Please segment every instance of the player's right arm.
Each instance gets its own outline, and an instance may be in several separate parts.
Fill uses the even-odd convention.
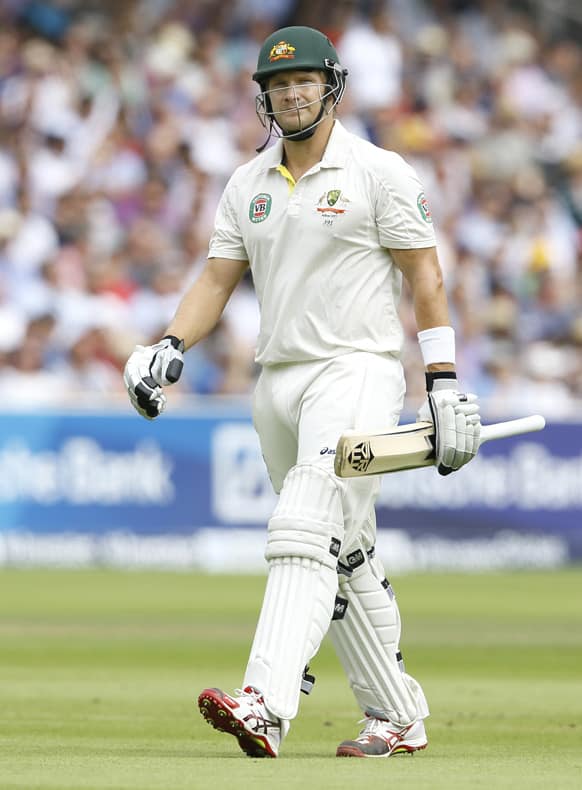
[[[162,387],[178,381],[183,367],[183,352],[207,336],[217,324],[232,293],[249,265],[247,261],[215,257],[209,259],[202,273],[184,295],[169,326],[160,342],[150,346],[137,345],[125,366],[124,379],[130,400],[138,412],[147,419],[154,419],[164,410],[166,402]]]
[[[208,335],[217,324],[232,293],[244,274],[248,266],[248,261],[233,260],[222,258],[210,258],[200,276],[193,284],[183,297],[165,334],[183,339],[186,350]]]

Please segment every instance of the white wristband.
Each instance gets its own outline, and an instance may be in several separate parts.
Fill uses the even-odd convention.
[[[455,364],[455,333],[453,328],[449,326],[439,326],[420,331],[417,335],[425,367],[431,364],[440,363],[446,363]]]

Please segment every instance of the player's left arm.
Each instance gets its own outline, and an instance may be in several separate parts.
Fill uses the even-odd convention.
[[[442,273],[435,246],[422,248],[390,250],[393,259],[410,286],[421,348],[426,369],[427,399],[419,411],[418,419],[432,421],[435,427],[437,467],[440,474],[446,475],[467,463],[475,456],[479,446],[480,420],[477,396],[460,392],[455,370],[455,336],[449,320],[448,303]]]
[[[438,259],[436,246],[416,249],[391,249],[390,253],[394,261],[405,277],[411,289],[416,320],[418,331],[440,326],[450,326],[448,304],[442,272]],[[455,363],[432,363],[428,365],[428,370],[455,370]]]

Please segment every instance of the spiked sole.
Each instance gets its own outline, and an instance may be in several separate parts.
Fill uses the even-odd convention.
[[[238,719],[224,701],[222,692],[217,689],[205,689],[198,698],[198,703],[201,714],[209,724],[217,730],[235,736],[242,751],[250,757],[259,758],[270,757],[274,759],[275,755],[264,738],[248,731],[243,722]]]
[[[376,758],[383,758],[405,754],[413,755],[417,751],[423,750],[427,747],[427,743],[417,746],[412,746],[402,745],[391,752],[383,755],[371,754],[366,754],[358,744],[340,744],[336,752],[336,757]]]

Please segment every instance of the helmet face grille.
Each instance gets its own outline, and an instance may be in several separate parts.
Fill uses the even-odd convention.
[[[330,77],[331,82],[325,83],[311,83],[320,88],[320,94],[318,98],[306,103],[299,103],[296,96],[296,105],[298,110],[317,104],[321,105],[321,110],[315,121],[308,126],[290,134],[285,132],[278,123],[272,107],[271,95],[283,90],[286,91],[290,88],[276,88],[269,90],[262,90],[256,98],[256,112],[262,125],[271,135],[293,139],[302,139],[298,136],[315,129],[322,121],[340,102],[345,89],[345,80],[342,68],[326,70],[326,74]],[[334,97],[330,105],[326,106],[327,99]]]
[[[330,78],[330,82],[315,82],[311,85],[320,87],[320,94],[318,98],[310,102],[303,104],[297,103],[298,109],[304,108],[320,102],[324,107],[327,100],[333,96],[333,102],[327,109],[325,114],[329,114],[340,102],[345,90],[345,80],[341,69],[333,70],[334,69],[326,70],[326,75]],[[289,88],[275,88],[267,91],[264,86],[260,86],[264,89],[256,96],[256,111],[262,125],[266,128],[273,123],[277,122],[272,107],[271,96],[277,92],[289,90]]]

